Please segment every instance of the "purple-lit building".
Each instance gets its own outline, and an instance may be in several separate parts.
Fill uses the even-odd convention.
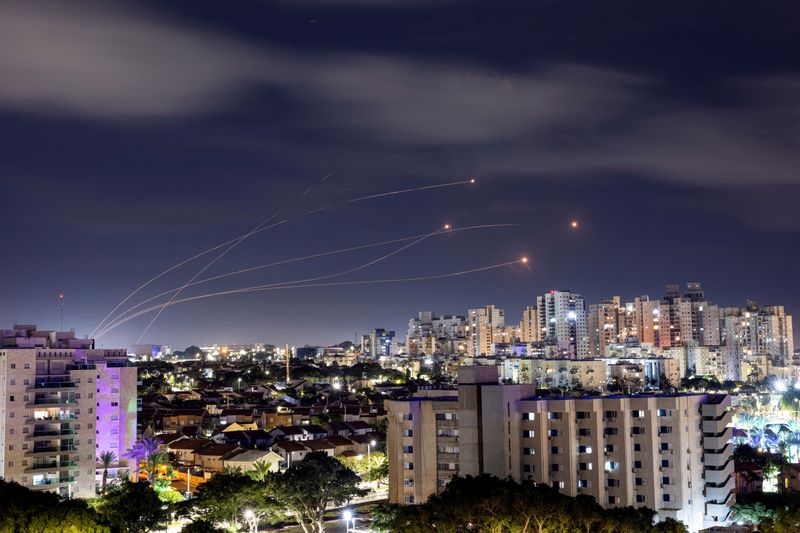
[[[71,497],[94,497],[100,473],[96,458],[103,452],[112,451],[119,459],[109,473],[128,468],[128,459],[124,456],[136,439],[137,398],[137,374],[127,357],[126,350],[95,349],[93,340],[76,338],[74,332],[40,331],[33,325],[17,325],[10,329],[0,330],[0,476],[35,490],[47,490]]]

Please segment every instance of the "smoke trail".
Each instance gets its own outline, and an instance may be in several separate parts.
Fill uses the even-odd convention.
[[[178,299],[169,302],[168,306],[214,297],[236,294],[274,290],[359,285],[399,283],[422,281],[455,277],[496,269],[517,264],[522,264],[526,262],[525,258],[461,271],[434,275],[400,278],[317,283],[289,285],[285,284],[276,284],[256,286],[215,292]],[[129,321],[152,311],[159,309],[166,304],[160,304],[139,311],[109,326],[96,337],[98,338]]]
[[[183,260],[163,271],[157,274],[147,281],[142,284],[124,298],[101,320],[90,334],[93,337],[108,319],[123,305],[142,290],[165,275],[180,267],[205,255],[235,243],[245,235],[251,236],[246,234],[214,246],[202,252]],[[413,192],[423,190],[453,186],[461,184],[475,183],[475,178],[469,178],[471,179],[442,184],[419,187],[400,191],[392,191],[345,201],[344,204],[356,202],[372,198]],[[329,205],[324,207],[313,209],[295,216],[284,219],[273,225],[259,229],[252,233],[259,233],[281,224],[322,211],[335,207],[335,205]],[[321,184],[334,174],[330,173],[321,180]]]
[[[138,345],[146,333],[168,305],[191,283],[195,281],[199,276],[242,242],[266,225],[270,221],[276,217],[276,213],[266,219],[256,226],[248,233],[244,235],[208,263],[188,280],[183,286],[178,289],[151,320],[142,332],[137,340]]]
[[[469,178],[471,179],[457,181],[443,184],[434,185],[405,189],[370,195],[349,200],[345,203],[353,203],[369,199],[373,199],[387,196],[396,195],[419,191],[424,190],[448,187],[465,184],[475,183],[475,178]]]
[[[411,236],[355,246],[288,259],[246,268],[194,281],[187,286],[190,287],[233,276],[263,269],[339,254],[408,241],[424,237],[428,234],[419,234]],[[127,314],[160,297],[168,295],[180,289],[180,287],[175,287],[144,300],[120,313],[110,320],[109,325]],[[515,226],[516,224],[501,223],[503,224],[487,224],[448,229],[448,233],[481,229],[508,227]]]
[[[371,261],[346,270],[331,274],[315,277],[285,282],[279,284],[289,284],[304,283],[339,277],[368,267],[399,253],[420,242],[444,230],[438,229],[435,231],[424,235],[411,243]],[[179,288],[153,318],[145,331],[152,325],[167,305],[177,297],[202,271],[197,273],[194,278]],[[141,342],[141,337],[144,335],[144,331],[137,342]],[[448,224],[444,229],[451,229]],[[217,259],[229,251],[229,250],[220,255]],[[104,328],[102,332],[108,331]]]

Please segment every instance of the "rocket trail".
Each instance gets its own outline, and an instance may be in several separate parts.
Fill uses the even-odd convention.
[[[158,274],[138,287],[117,304],[97,325],[89,336],[93,336],[112,315],[127,301],[153,282],[174,270],[186,264],[207,254],[229,245],[235,246],[244,239],[255,233],[261,232],[281,224],[289,221],[289,219],[285,219],[275,224],[267,227],[263,227],[220,244],[206,250],[205,251],[183,260]],[[330,172],[319,181],[323,183],[334,174]],[[313,186],[305,191],[301,196],[311,193]],[[276,213],[271,219],[278,215]]]
[[[446,225],[444,230],[443,228],[422,236],[411,243],[389,253],[368,262],[346,270],[321,276],[271,284],[271,286],[275,286],[287,284],[294,284],[311,282],[338,277],[363,269],[389,258],[434,235],[450,229],[450,225]],[[177,297],[188,284],[185,284],[183,287],[179,288],[163,306],[156,316],[151,320],[150,325],[155,321],[167,305]],[[108,331],[108,327],[116,327],[117,318],[113,323],[102,330],[101,335]],[[141,336],[137,343],[141,342]]]
[[[256,226],[248,233],[244,235],[208,263],[186,282],[182,287],[178,289],[151,320],[141,333],[137,341],[138,345],[144,336],[148,331],[164,310],[189,284],[193,282],[204,272],[237,246],[276,217],[278,212],[266,219]]]
[[[214,297],[235,294],[276,290],[304,288],[327,287],[358,285],[398,283],[422,281],[462,276],[524,263],[523,259],[516,260],[460,271],[435,275],[400,278],[317,283],[303,284],[280,284],[256,286],[204,294],[170,301],[168,306]],[[137,317],[159,309],[167,304],[160,304],[139,311],[114,324],[101,333],[97,338],[104,335],[112,330]]]
[[[427,237],[430,234],[419,234],[411,236],[360,245],[283,260],[242,269],[194,281],[186,287],[191,287],[220,279],[263,269],[334,255],[413,240]],[[175,287],[144,300],[120,313],[109,321],[109,325],[135,310],[150,302],[179,290],[181,287]],[[463,231],[508,227],[514,226],[517,224],[500,223],[502,224],[486,224],[447,229],[447,234]]]
[[[345,203],[352,203],[370,199],[402,194],[424,190],[455,186],[459,185],[475,183],[475,178],[469,178],[471,179],[457,181],[443,184],[434,185],[405,189],[370,195],[349,200]]]
[[[158,279],[180,267],[203,256],[237,242],[243,237],[247,238],[253,234],[259,233],[281,224],[322,211],[335,207],[335,205],[329,205],[324,207],[313,209],[295,216],[284,219],[274,224],[240,236],[212,247],[206,250],[179,262],[156,275],[135,289],[116,305],[98,324],[89,335],[94,336],[107,320],[123,305],[142,290]],[[409,193],[417,191],[475,183],[475,178],[448,183],[425,186],[397,191],[392,191],[353,199],[343,202],[344,205],[372,198]],[[330,173],[321,179],[320,183],[324,182],[334,174]]]

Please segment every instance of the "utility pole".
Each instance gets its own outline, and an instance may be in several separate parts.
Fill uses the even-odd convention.
[[[290,372],[290,368],[291,352],[290,347],[287,343],[285,346],[286,374],[286,381],[287,387],[291,380]]]

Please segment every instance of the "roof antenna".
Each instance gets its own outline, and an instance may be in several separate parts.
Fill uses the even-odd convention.
[[[59,292],[60,319],[60,327],[59,331],[64,331],[63,326],[63,321],[64,299],[64,294]]]

